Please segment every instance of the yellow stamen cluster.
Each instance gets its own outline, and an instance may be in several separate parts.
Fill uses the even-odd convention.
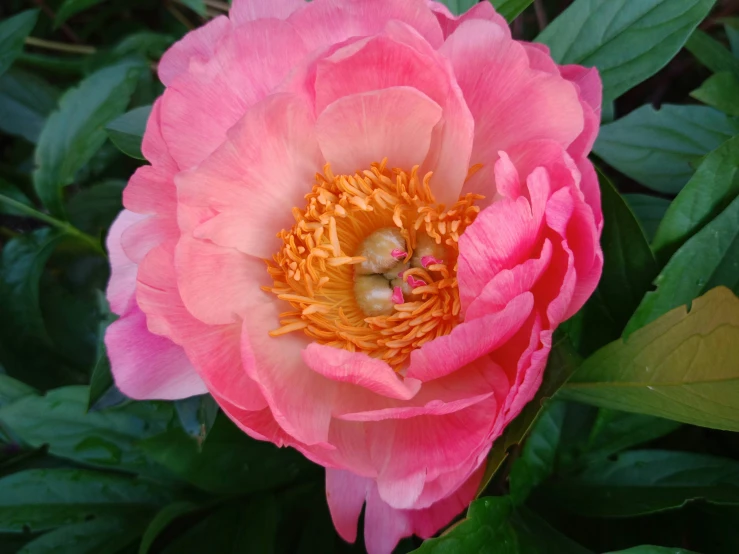
[[[384,161],[354,175],[334,175],[328,165],[318,174],[304,210],[292,208],[296,223],[291,229],[278,233],[284,244],[267,265],[274,284],[264,289],[290,304],[291,309],[281,314],[281,327],[269,333],[275,337],[294,331],[302,331],[317,342],[352,351],[361,351],[384,360],[397,371],[403,368],[413,350],[430,340],[449,333],[459,321],[460,303],[456,274],[459,237],[474,220],[480,208],[473,204],[482,196],[467,193],[446,211],[444,204],[437,204],[429,186],[431,172],[419,178],[417,165],[408,173],[400,169],[388,169]],[[389,227],[398,228],[406,242],[407,262],[411,259],[419,237],[426,235],[439,245],[445,245],[447,254],[442,262],[425,268],[413,267],[402,273],[406,283],[411,276],[424,281],[424,285],[415,287],[403,303],[395,304],[393,314],[367,317],[359,307],[355,298],[354,266],[366,260],[357,254],[363,240],[377,230]]]

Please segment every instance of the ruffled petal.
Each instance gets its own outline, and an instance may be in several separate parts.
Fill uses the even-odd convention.
[[[329,508],[335,528],[341,537],[349,543],[354,543],[356,539],[358,520],[368,492],[373,485],[371,479],[364,478],[345,470],[326,469],[326,495]]]
[[[121,316],[130,310],[136,302],[133,301],[135,293],[137,269],[137,264],[127,256],[122,246],[121,237],[125,231],[147,217],[124,209],[117,217],[111,226],[106,241],[111,269],[111,276],[107,286],[106,295],[112,312]]]
[[[431,0],[427,3],[436,16],[443,31],[445,39],[456,30],[463,22],[475,19],[479,19],[489,21],[495,24],[510,38],[510,30],[506,21],[501,15],[497,13],[490,2],[479,2],[475,4],[466,12],[458,16],[453,15],[451,11],[442,3]]]
[[[306,5],[305,0],[234,0],[231,6],[230,17],[235,23],[240,23],[262,19],[272,18],[279,19],[285,19],[293,13]]]

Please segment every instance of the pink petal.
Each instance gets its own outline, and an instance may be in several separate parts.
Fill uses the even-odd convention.
[[[356,541],[358,520],[368,492],[373,485],[371,480],[354,474],[348,471],[326,468],[326,497],[335,528],[340,536],[350,544]]]
[[[241,327],[240,323],[212,326],[195,319],[186,309],[179,294],[174,267],[173,252],[165,244],[150,251],[139,267],[137,289],[137,300],[141,308],[147,315],[148,327],[152,332],[165,336],[183,347],[210,390],[218,392],[222,398],[238,408],[246,410],[260,410],[266,408],[266,402],[255,382],[246,375],[241,360],[240,343]]]
[[[411,361],[407,373],[408,377],[427,382],[444,376],[488,353],[507,340],[516,332],[528,317],[533,307],[534,299],[532,293],[525,293],[512,300],[502,311],[461,323],[448,335],[437,338],[425,344],[411,354]]]
[[[427,96],[414,88],[403,86],[346,96],[330,104],[318,118],[316,130],[320,147],[334,174],[350,174],[370,167],[371,163],[380,161],[387,157],[389,167],[400,167],[409,171],[413,166],[421,164],[429,151],[432,129],[441,118],[442,108]]]
[[[391,554],[400,540],[405,537],[412,535],[413,531],[412,525],[407,514],[402,511],[394,509],[381,499],[376,487],[371,487],[367,499],[367,506],[365,512],[365,526],[364,531],[365,545],[368,554]]]
[[[492,391],[478,396],[473,396],[447,402],[438,399],[430,401],[424,406],[402,406],[369,411],[360,411],[341,414],[338,418],[348,421],[380,421],[390,419],[407,419],[420,416],[430,416],[447,415],[462,410],[489,398],[493,395]]]
[[[168,339],[151,333],[147,328],[145,314],[136,307],[108,327],[105,337],[105,341],[113,375],[117,386],[125,395],[138,400],[151,399],[172,400],[206,393],[207,389],[192,367],[183,350]]]
[[[112,312],[121,316],[131,309],[135,303],[133,301],[136,285],[137,264],[130,259],[124,252],[121,241],[122,234],[128,229],[146,217],[124,209],[118,216],[111,226],[106,241],[111,268],[111,276],[107,286],[106,295]]]
[[[439,24],[433,13],[427,6],[425,0],[387,0],[383,2],[380,10],[376,0],[325,0],[318,2],[311,2],[304,8],[292,14],[288,20],[296,29],[311,50],[322,48],[342,42],[353,37],[371,36],[379,33],[389,20],[398,20],[411,26],[435,48],[439,47],[443,40]]]
[[[417,393],[421,385],[419,381],[412,379],[403,379],[392,370],[388,364],[381,360],[373,358],[362,352],[353,352],[311,342],[302,353],[302,358],[308,367],[319,374],[334,381],[348,383],[365,388],[377,394],[396,399],[408,400]]]
[[[506,21],[501,15],[496,12],[491,3],[487,2],[479,2],[475,4],[466,12],[458,16],[454,16],[445,5],[435,1],[429,1],[428,3],[431,9],[435,13],[444,33],[445,38],[451,34],[464,22],[474,19],[478,19],[490,21],[496,24],[510,38],[510,30]]]
[[[204,62],[213,57],[216,47],[221,39],[229,32],[231,26],[229,20],[224,16],[219,16],[201,27],[186,34],[184,38],[176,43],[164,53],[158,65],[159,79],[168,87],[176,77],[186,72],[192,60]]]
[[[290,25],[282,21],[270,19],[245,23],[224,38],[211,59],[206,62],[191,61],[188,71],[182,74],[170,84],[162,99],[161,129],[172,156],[182,169],[194,167],[216,149],[226,138],[226,131],[243,116],[247,109],[270,93],[307,54],[301,40]]]
[[[293,206],[303,207],[316,173],[324,163],[314,136],[314,122],[308,107],[296,96],[289,94],[277,94],[270,96],[250,109],[239,123],[230,130],[228,140],[198,167],[177,177],[179,200],[182,205],[211,209],[215,215],[201,223],[193,232],[197,238],[208,239],[221,246],[233,248],[261,258],[270,258],[279,248],[282,241],[275,236],[282,229],[291,227],[294,223]]]
[[[306,5],[305,0],[234,0],[231,7],[230,16],[234,22],[239,23],[269,18],[285,19],[293,13]]]
[[[153,215],[135,223],[124,231],[121,237],[121,244],[128,258],[136,263],[140,263],[141,261],[151,249],[165,242],[175,242],[179,236],[179,230],[176,225],[176,221],[172,218],[167,218]]]

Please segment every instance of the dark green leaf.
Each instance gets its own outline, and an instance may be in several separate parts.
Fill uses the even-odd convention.
[[[147,511],[154,512],[160,506],[173,500],[173,494],[159,484],[126,476],[89,470],[65,469],[36,469],[18,472],[0,479],[0,531],[19,532],[27,528],[33,531],[40,531],[107,515],[140,514]]]
[[[616,552],[606,553],[607,554],[697,554],[691,551],[680,548],[652,546],[653,545],[644,545]]]
[[[545,485],[545,493],[556,498],[557,503],[571,511],[591,517],[622,517],[642,515],[680,507],[691,501],[701,499],[716,504],[739,504],[739,462],[726,458],[683,452],[656,450],[636,450],[622,453],[614,460],[607,459],[589,465],[579,473],[554,480]]]
[[[0,130],[12,135],[22,137],[33,143],[37,141],[47,116],[56,107],[59,94],[57,90],[41,78],[35,75],[16,69],[12,69],[0,77]]]
[[[141,145],[147,122],[153,106],[143,106],[130,111],[110,122],[106,127],[106,132],[113,143],[124,153],[131,157],[139,159],[145,159],[141,151]]]
[[[707,156],[698,168],[695,174],[671,204],[657,230],[653,244],[657,257],[664,263],[691,237],[713,218],[720,214],[739,193],[739,135],[723,144]]]
[[[601,241],[604,257],[603,273],[598,287],[599,297],[612,322],[619,331],[623,329],[633,312],[639,304],[657,273],[658,269],[654,256],[640,225],[624,200],[605,176],[600,174],[604,226]]]
[[[77,386],[61,388],[51,391],[45,396],[28,396],[0,409],[0,419],[25,443],[35,448],[47,444],[51,454],[93,466],[146,473],[150,475],[160,475],[161,471],[136,444],[140,441],[166,431],[174,416],[171,404],[150,402],[133,402],[124,406],[87,413],[88,387]]]
[[[181,516],[193,512],[198,508],[196,504],[188,501],[183,501],[170,504],[161,509],[151,521],[147,527],[142,537],[139,550],[139,554],[147,554],[157,537],[175,520]]]
[[[563,423],[565,418],[567,406],[565,402],[555,401],[550,401],[539,414],[524,445],[521,455],[514,463],[509,474],[511,500],[515,504],[523,504],[532,489],[544,481],[553,471]]]
[[[19,189],[10,183],[0,178],[0,214],[20,216],[25,216],[26,213],[13,206],[3,202],[3,196],[27,206],[32,206],[31,200]]]
[[[716,74],[704,81],[701,87],[691,93],[691,96],[704,103],[718,109],[731,116],[739,116],[739,77],[729,71],[725,71]]]
[[[676,308],[655,321],[631,334],[626,342],[620,339],[606,346],[587,359],[574,373],[563,390],[567,398],[607,408],[657,416],[708,427],[739,431],[739,405],[736,401],[739,391],[739,367],[735,362],[739,355],[739,300],[727,288],[719,287],[694,301],[690,313],[684,307]]]
[[[590,551],[572,541],[551,527],[543,520],[531,511],[524,509],[514,511],[510,497],[485,497],[472,502],[465,519],[437,538],[428,540],[418,549],[413,552],[417,554],[453,554],[471,552],[479,554],[532,554],[547,553],[590,554]]]
[[[533,2],[533,0],[491,0],[493,5],[500,14],[505,17],[508,22],[511,22]]]
[[[109,228],[115,218],[122,209],[122,193],[127,182],[120,180],[108,180],[94,185],[79,192],[71,198],[66,207],[70,222],[78,228],[86,232],[97,236]]]
[[[98,329],[97,357],[90,380],[89,395],[87,407],[88,411],[98,407],[97,405],[103,396],[114,386],[114,382],[106,349],[104,339],[107,328],[116,318],[110,311],[107,301],[101,293],[98,299],[101,310],[104,315]]]
[[[735,17],[731,18],[724,18],[724,28],[731,47],[731,50],[734,56],[739,59],[739,17]]]
[[[17,554],[116,554],[138,540],[145,525],[141,517],[131,516],[127,518],[117,517],[103,517],[84,522],[65,526],[49,532],[28,543]]]
[[[2,373],[0,373],[0,408],[21,398],[37,393],[33,388],[16,379]]]
[[[48,118],[40,136],[35,158],[34,186],[41,201],[54,215],[60,217],[64,215],[62,204],[62,187],[71,183],[76,172],[93,157],[107,138],[103,126],[123,112],[128,104],[139,76],[144,66],[138,62],[127,61],[98,71],[82,81],[78,87],[68,90],[60,100],[59,109]]]
[[[59,8],[54,22],[56,27],[58,27],[68,19],[74,15],[93,6],[102,2],[104,0],[64,0],[64,1]]]
[[[239,430],[222,412],[217,417],[214,426],[201,446],[178,427],[143,441],[142,446],[149,455],[181,478],[206,491],[225,494],[247,493],[270,489],[294,481],[300,474],[314,468],[293,449],[280,449],[271,444],[252,439]]]
[[[23,49],[24,42],[35,26],[38,16],[38,9],[32,9],[20,13],[12,17],[6,19],[0,22],[0,77],[6,72],[21,53]]]
[[[739,122],[712,108],[696,106],[663,105],[660,111],[645,105],[613,123],[602,126],[593,151],[614,168],[649,188],[663,193],[677,194],[694,173],[693,164],[697,165],[705,155],[739,132]]]
[[[217,404],[210,394],[200,395],[176,401],[175,405],[180,422],[184,431],[201,442],[204,440],[214,424],[219,409]]]
[[[206,518],[200,523],[174,541],[164,550],[162,554],[201,554],[205,552],[232,553],[251,552],[269,554],[273,553],[276,533],[278,512],[275,499],[271,494],[250,496],[233,501]]]
[[[686,44],[686,48],[704,65],[715,73],[728,71],[739,77],[739,59],[735,58],[721,43],[700,29],[696,29],[690,37]]]
[[[604,102],[609,102],[656,73],[674,57],[700,22],[707,16],[716,0],[641,0],[637,2],[629,0],[576,0],[558,17],[542,31],[536,41],[549,45],[553,57],[558,63],[594,66],[599,69],[603,83]]]
[[[201,16],[205,16],[207,13],[206,5],[204,0],[178,0],[179,3],[189,8]]]
[[[674,308],[689,303],[695,298],[715,287],[723,285],[739,293],[739,271],[737,265],[739,261],[739,195],[723,212],[683,245],[672,257],[655,280],[656,290],[647,293],[626,327],[624,334],[626,336]]]
[[[542,384],[534,397],[514,420],[507,425],[503,433],[496,440],[488,456],[486,469],[478,491],[479,496],[485,489],[508,456],[510,449],[523,441],[543,407],[546,400],[554,395],[564,384],[575,369],[580,361],[571,344],[567,338],[558,338],[552,348],[544,375]]]
[[[670,201],[659,197],[642,194],[633,193],[622,195],[624,199],[631,209],[642,227],[648,239],[652,240],[665,213],[670,205]]]

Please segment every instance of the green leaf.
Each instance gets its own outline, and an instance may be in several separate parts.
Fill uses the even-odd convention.
[[[179,3],[189,8],[196,13],[201,16],[207,16],[207,10],[205,2],[202,0],[178,0]],[[452,1],[458,1],[454,0]]]
[[[2,373],[0,373],[0,408],[19,399],[33,394],[37,394],[37,391],[33,388],[20,381]]]
[[[201,447],[193,439],[180,429],[176,428],[143,441],[141,445],[146,453],[179,477],[208,492],[224,494],[241,494],[266,490],[292,482],[304,472],[315,469],[293,449],[280,449],[271,444],[252,439],[239,430],[222,412],[217,417],[214,425]]]
[[[683,245],[673,256],[655,280],[656,290],[647,293],[626,327],[624,334],[626,336],[648,323],[653,321],[670,310],[684,304],[688,304],[695,298],[712,288],[723,285],[739,293],[739,272],[736,267],[739,256],[739,195],[723,212]]]
[[[725,113],[732,116],[739,116],[739,79],[735,74],[725,71],[716,74],[704,81],[701,87],[692,92],[691,96],[706,104],[716,108]]]
[[[651,415],[713,428],[739,431],[739,406],[736,401],[739,391],[739,367],[735,362],[739,354],[739,299],[724,287],[717,287],[694,301],[689,314],[685,306],[676,308],[650,324],[634,332],[625,342],[620,339],[609,344],[587,359],[574,373],[562,391],[566,398],[607,408]]]
[[[706,157],[688,183],[671,204],[657,230],[653,244],[657,257],[665,264],[674,252],[711,220],[724,210],[739,192],[739,135],[724,143]]]
[[[71,198],[66,206],[70,222],[76,227],[86,232],[97,236],[106,231],[123,208],[122,203],[122,193],[127,182],[121,180],[111,179],[93,185],[80,191]]]
[[[732,18],[724,18],[724,28],[731,47],[732,54],[739,59],[739,17],[734,17]]]
[[[35,448],[47,445],[51,454],[91,466],[144,473],[155,476],[162,475],[162,470],[155,465],[138,446],[139,442],[165,431],[174,417],[172,405],[162,402],[133,402],[124,406],[88,413],[87,408],[89,392],[88,387],[74,386],[56,389],[43,396],[27,396],[0,409],[0,420],[25,443]]]
[[[663,546],[657,546],[646,545],[642,546],[635,546],[634,548],[630,548],[626,550],[620,550],[617,552],[608,552],[605,554],[698,554],[690,550],[686,550],[683,548],[667,548]]]
[[[25,40],[33,29],[36,23],[39,13],[37,9],[32,9],[20,13],[12,17],[6,19],[0,22],[0,76],[4,74],[22,52]]]
[[[106,132],[113,143],[125,154],[131,157],[144,160],[145,158],[141,151],[141,146],[148,119],[153,106],[143,106],[130,111],[110,122],[106,127]]]
[[[126,476],[90,470],[66,469],[33,469],[15,473],[0,479],[0,532],[19,532],[27,528],[32,531],[41,531],[108,515],[139,514],[143,512],[154,512],[160,506],[172,501],[172,492],[155,483]]]
[[[0,197],[7,197],[26,206],[32,206],[31,200],[19,189],[10,183],[0,178]],[[26,214],[21,210],[13,206],[2,201],[2,198],[0,198],[0,214],[19,216],[25,216]]]
[[[642,194],[633,193],[622,195],[622,196],[636,217],[649,240],[653,239],[658,227],[666,212],[671,202],[663,198]]]
[[[210,394],[206,394],[176,401],[175,404],[180,423],[184,431],[194,438],[201,442],[205,439],[212,428],[219,410],[218,405]]]
[[[533,3],[533,0],[491,0],[492,3],[496,10],[510,23],[531,4]]]
[[[38,76],[16,69],[12,69],[0,77],[0,130],[11,135],[23,137],[30,142],[36,143],[48,115],[56,107],[59,94],[58,90]]]
[[[467,517],[439,537],[425,541],[421,547],[413,552],[417,554],[451,554],[471,552],[482,554],[536,554],[545,552],[575,554],[591,554],[589,550],[574,542],[551,527],[534,513],[524,508],[514,511],[510,497],[484,497],[473,502],[468,509]]]
[[[102,2],[104,0],[64,0],[64,1],[59,8],[54,22],[55,27],[57,28],[72,16]]]
[[[639,304],[657,274],[658,269],[654,256],[640,225],[624,200],[607,178],[601,172],[600,177],[604,225],[601,241],[604,257],[603,273],[598,287],[599,297],[612,322],[620,333]]]
[[[739,77],[739,59],[735,58],[721,43],[700,29],[696,29],[690,37],[686,44],[686,48],[697,58],[699,62],[709,68],[712,72],[717,73],[728,71]]]
[[[76,172],[84,166],[100,148],[106,139],[104,126],[123,112],[128,104],[143,66],[138,62],[127,61],[103,69],[86,78],[75,88],[68,90],[60,100],[59,109],[49,117],[41,133],[35,157],[34,186],[40,199],[54,216],[64,217],[61,188],[71,183]]]
[[[226,552],[239,553],[243,552],[268,553],[274,552],[277,529],[278,508],[274,496],[267,494],[251,496],[231,502],[206,518],[200,523],[179,537],[163,550],[163,554],[201,554],[205,552]]]
[[[700,106],[663,105],[659,111],[650,106],[643,106],[613,123],[602,126],[593,151],[611,166],[650,189],[669,194],[677,194],[693,175],[694,169],[705,155],[739,132],[739,122],[712,108]]]
[[[478,490],[478,496],[483,492],[507,457],[511,448],[516,445],[521,443],[528,433],[542,409],[547,399],[552,397],[563,385],[575,369],[580,361],[567,337],[556,340],[552,348],[541,385],[535,396],[512,422],[507,425],[501,436],[497,438],[488,456],[486,469]]]
[[[162,508],[151,521],[147,527],[143,535],[138,552],[141,554],[147,554],[156,539],[173,521],[182,516],[192,512],[198,509],[197,505],[188,501],[182,501],[170,504]]]
[[[576,0],[564,12],[545,28],[536,40],[549,46],[554,60],[562,64],[578,64],[599,69],[603,84],[603,101],[609,102],[653,75],[667,64],[677,53],[697,26],[708,14],[716,0],[641,0],[637,2],[629,0]]]
[[[87,407],[88,411],[98,407],[98,404],[101,399],[114,385],[114,381],[104,340],[105,334],[108,327],[117,317],[110,312],[107,300],[101,292],[98,301],[100,312],[104,315],[99,325],[98,330],[97,355],[96,362],[91,375]]]
[[[116,517],[107,517],[97,518],[90,521],[68,525],[49,532],[27,543],[17,554],[116,554],[136,541],[140,536],[144,526],[143,519],[132,516],[128,518]]]
[[[739,462],[726,458],[683,452],[656,450],[635,450],[622,453],[613,460],[607,459],[591,464],[577,474],[565,476],[545,484],[544,492],[547,496],[554,497],[559,505],[573,512],[591,517],[632,517],[680,507],[696,499],[718,504],[739,504]]]
[[[521,504],[525,501],[531,490],[543,482],[553,471],[562,428],[567,408],[566,402],[550,401],[538,416],[525,443],[520,457],[514,462],[509,475],[511,500],[516,505]]]

